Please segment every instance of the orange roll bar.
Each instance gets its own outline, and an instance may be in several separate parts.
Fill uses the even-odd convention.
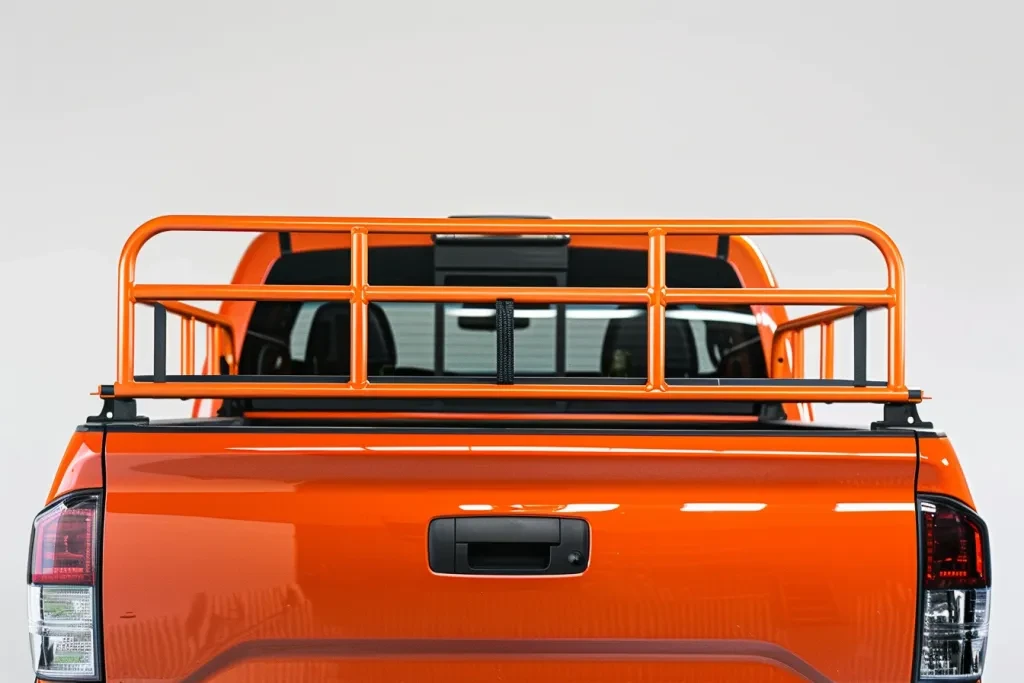
[[[182,375],[192,375],[195,371],[195,317],[181,317],[181,324],[180,363],[180,371]]]
[[[217,341],[216,327],[211,326],[207,328],[207,339],[206,343],[207,349],[207,361],[206,374],[211,375],[215,375],[219,374],[219,365],[216,361],[219,357],[219,345]]]
[[[134,302],[145,302],[173,297],[198,301],[288,301],[309,299],[320,301],[347,301],[352,298],[354,290],[350,287],[276,285],[251,286],[247,285],[209,285],[139,284],[132,289]]]
[[[906,388],[904,373],[904,266],[897,247],[885,232],[866,222],[843,220],[663,220],[583,220],[326,218],[218,216],[165,216],[149,221],[134,231],[123,248],[119,267],[117,373],[112,395],[127,398],[369,397],[613,399],[632,398],[785,402],[822,402],[845,401],[892,402],[918,401],[920,394]],[[648,306],[648,381],[645,385],[542,384],[488,385],[451,383],[374,383],[367,376],[366,344],[368,303],[375,301],[435,302],[493,302],[500,298],[523,303],[639,303]],[[798,386],[768,382],[746,386],[673,384],[665,380],[665,306],[678,303],[832,305],[832,312],[883,307],[888,309],[887,377],[885,386]],[[351,305],[351,372],[347,383],[250,381],[140,382],[134,376],[134,304],[160,302],[172,311],[185,306],[173,300],[314,301],[349,301]],[[373,233],[436,235],[631,235],[648,237],[648,286],[644,288],[399,287],[371,286],[368,279],[369,235]],[[667,238],[673,235],[818,235],[853,235],[872,241],[885,260],[889,278],[885,290],[748,288],[728,289],[668,289],[665,268]],[[170,231],[201,232],[339,233],[351,235],[351,282],[346,286],[136,284],[135,269],[140,249],[155,235]],[[773,359],[786,336],[815,325],[829,325],[843,315],[811,320],[812,315],[779,325],[772,343]],[[210,349],[219,350],[222,333],[234,337],[229,321],[209,319],[210,313],[197,308],[189,315],[210,325]],[[831,336],[827,336],[828,362],[831,376]],[[183,329],[183,346],[189,334]]]
[[[381,398],[484,399],[503,398],[514,399],[593,400],[668,399],[692,401],[738,401],[795,403],[818,402],[909,402],[908,392],[879,387],[732,386],[728,385],[700,386],[672,386],[659,390],[650,390],[642,385],[597,385],[537,384],[491,385],[449,383],[435,384],[405,383],[369,383],[361,387],[352,386],[351,382],[334,384],[313,382],[219,382],[213,377],[210,382],[166,383],[134,382],[129,385],[115,385],[113,395],[122,398],[183,398],[198,397],[215,398]]]
[[[366,355],[367,351],[367,319],[368,259],[368,243],[366,230],[362,228],[354,228],[352,232],[351,253],[351,278],[353,293],[351,300],[351,336],[350,385],[354,388],[362,389],[366,387],[368,380]]]
[[[656,229],[650,231],[648,253],[648,334],[648,362],[649,376],[646,391],[663,391],[667,390],[665,374],[664,351],[666,337],[666,324],[665,320],[666,304],[666,236],[664,230]]]
[[[820,367],[819,371],[821,379],[832,379],[834,374],[834,322],[826,322],[821,325],[820,356]]]

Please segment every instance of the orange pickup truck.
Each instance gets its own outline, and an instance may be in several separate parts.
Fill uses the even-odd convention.
[[[28,567],[30,651],[38,680],[140,682],[366,681],[813,682],[978,681],[983,673],[989,620],[991,576],[989,541],[950,441],[918,416],[923,394],[904,383],[904,266],[894,242],[874,225],[855,221],[554,220],[541,217],[464,217],[429,219],[167,216],[145,223],[128,238],[120,261],[116,381],[98,388],[104,407],[75,431],[32,532]],[[765,235],[856,236],[870,241],[885,259],[889,278],[884,289],[781,289],[750,239]],[[136,282],[136,259],[147,240],[166,231],[257,233],[229,284],[157,284]],[[877,403],[878,421],[856,428],[814,423],[815,403]],[[871,379],[867,367],[867,313],[878,308],[888,328],[885,379]],[[140,415],[137,399],[194,400],[192,418],[156,420]],[[136,308],[153,314],[152,368],[136,368]],[[852,329],[852,376],[835,377],[836,329]],[[168,371],[168,315],[180,319],[180,367]],[[805,337],[820,334],[819,370],[805,372]],[[810,314],[789,318],[786,306],[823,307]],[[188,302],[222,302],[216,312]]]

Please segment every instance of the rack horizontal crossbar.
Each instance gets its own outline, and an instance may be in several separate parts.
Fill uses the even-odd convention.
[[[779,386],[802,388],[831,387],[856,387],[855,380],[833,379],[799,379],[791,378],[777,379],[755,378],[673,378],[668,380],[667,388],[686,386],[727,386],[746,387]],[[617,377],[570,377],[524,376],[515,378],[516,383],[522,385],[595,386],[624,386],[643,387],[645,392],[649,391],[643,378]],[[312,375],[226,375],[217,378],[221,382],[237,383],[250,382],[265,383],[346,384],[350,381],[348,376]],[[422,385],[427,384],[453,384],[451,377],[440,376],[380,376],[372,378],[372,384],[384,386],[398,384]],[[495,378],[486,376],[460,376],[457,383],[483,385],[492,384]],[[166,375],[167,380],[174,382],[208,382],[209,378],[187,375]],[[135,382],[154,382],[154,375],[136,375]],[[886,388],[885,381],[868,381],[865,385],[880,388]]]
[[[237,382],[212,380],[208,382],[154,383],[137,382],[113,385],[113,396],[140,398],[331,398],[354,397],[381,398],[472,398],[547,399],[556,400],[589,399],[601,400],[626,399],[713,401],[836,402],[904,402],[912,400],[908,390],[895,390],[884,387],[862,387],[819,385],[792,386],[782,382],[775,386],[770,383],[746,386],[718,385],[696,386],[667,386],[655,389],[645,386],[615,385],[519,384],[501,386],[501,392],[494,392],[495,386],[463,383],[369,383],[356,387],[350,383],[336,384],[316,382]]]
[[[846,291],[744,288],[720,289],[666,289],[661,297],[639,288],[561,287],[512,288],[492,287],[382,287],[366,286],[360,298],[365,301],[394,302],[446,302],[493,303],[506,297],[522,303],[646,303],[653,299],[664,303],[834,305],[840,305],[852,302],[868,306],[886,305],[895,300],[891,292],[877,290],[854,290]],[[259,301],[345,301],[358,300],[357,289],[350,286],[250,285],[189,285],[150,284],[135,286],[133,299],[138,302],[157,302],[168,298],[174,292],[188,300]]]

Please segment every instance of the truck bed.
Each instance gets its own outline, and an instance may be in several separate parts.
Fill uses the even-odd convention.
[[[746,425],[607,428],[552,425],[527,427],[381,427],[274,423],[252,426],[240,420],[192,420],[106,427],[102,605],[107,680],[128,683],[167,681],[621,681],[891,681],[911,679],[918,591],[915,491],[919,439],[928,433]],[[589,524],[590,543],[585,570],[575,575],[451,575],[430,570],[427,529],[434,518],[483,515],[583,519]]]

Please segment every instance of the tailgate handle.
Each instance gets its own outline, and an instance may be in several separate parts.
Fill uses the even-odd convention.
[[[518,516],[465,516],[433,519],[428,528],[428,554],[431,571],[442,574],[525,575],[565,575],[582,573],[589,564],[589,526],[586,520],[573,518]]]

